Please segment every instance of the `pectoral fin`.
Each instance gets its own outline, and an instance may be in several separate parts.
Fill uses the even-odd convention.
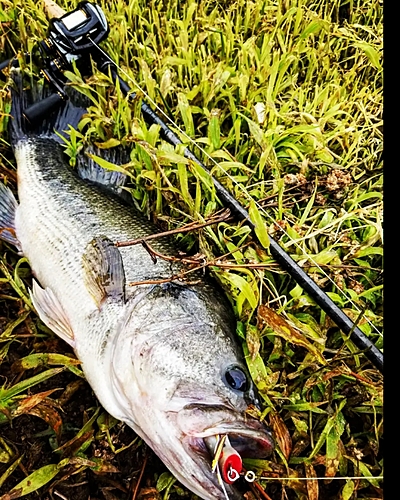
[[[87,245],[85,254],[83,256],[83,264],[85,280],[85,285],[99,309],[106,299],[114,302],[125,301],[125,276],[122,258],[120,252],[108,238],[101,236],[93,240]]]
[[[13,194],[9,188],[2,183],[0,183],[0,238],[12,244],[21,250],[20,244],[16,236],[15,227],[15,216],[18,204]]]
[[[49,328],[61,338],[74,348],[75,346],[74,335],[66,314],[61,304],[50,288],[42,289],[35,280],[33,280],[33,288],[30,294],[32,302],[40,318],[45,324]]]

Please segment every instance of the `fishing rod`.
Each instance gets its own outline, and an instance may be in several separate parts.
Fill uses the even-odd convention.
[[[50,0],[44,0],[50,19],[49,23],[48,38],[38,43],[44,66],[41,71],[54,90],[53,94],[25,109],[24,114],[27,123],[32,126],[43,121],[43,118],[69,98],[64,88],[67,82],[64,72],[75,65],[84,77],[90,76],[92,69],[91,59],[95,61],[97,68],[105,74],[111,76],[114,84],[118,83],[122,92],[131,103],[136,99],[136,93],[120,75],[120,71],[129,77],[98,44],[108,36],[109,30],[107,20],[100,6],[86,1],[80,2],[75,10],[67,13]],[[271,254],[280,265],[314,300],[336,324],[381,372],[383,368],[383,354],[360,329],[306,273],[277,242],[273,237],[269,234],[269,246]],[[252,221],[248,212],[221,183],[212,176],[208,168],[187,146],[184,150],[184,156],[195,163],[210,175],[221,202],[228,207],[236,218],[244,222],[251,228],[254,238],[262,245],[256,233],[256,224]],[[183,144],[181,139],[170,127],[147,103],[142,101],[141,110],[145,121],[150,125],[155,124],[159,126],[162,137],[174,146]],[[209,155],[183,132],[176,125],[147,95],[137,84],[133,82],[146,96],[162,115],[209,158],[215,162]]]

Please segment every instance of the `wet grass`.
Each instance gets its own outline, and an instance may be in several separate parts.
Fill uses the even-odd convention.
[[[112,29],[103,47],[124,70],[214,161],[200,153],[216,177],[257,218],[262,217],[270,233],[352,319],[377,346],[382,349],[382,2],[305,0],[213,2],[143,2],[101,2]],[[238,341],[242,343],[251,373],[264,400],[263,416],[274,430],[278,448],[270,461],[248,461],[245,466],[263,477],[260,483],[270,498],[329,499],[382,498],[382,474],[383,395],[381,375],[296,283],[276,263],[267,250],[252,242],[247,226],[233,222],[224,222],[192,234],[182,234],[176,238],[181,247],[192,254],[199,252],[212,262],[211,271],[224,287],[238,317]],[[132,499],[140,476],[139,495],[143,498],[191,498],[191,494],[180,486],[131,430],[116,421],[100,408],[83,378],[72,352],[39,321],[31,305],[28,292],[31,276],[28,263],[6,244],[0,242],[0,493],[3,499],[16,498]],[[74,85],[93,99],[88,116],[68,145],[71,162],[84,143],[95,141],[107,149],[120,143],[130,147],[130,161],[124,167],[131,176],[131,192],[136,204],[166,230],[193,221],[201,222],[221,207],[208,177],[174,148],[162,141],[157,126],[147,127],[140,113],[141,92],[133,105],[128,105],[106,76],[96,73],[86,85],[75,72]],[[34,1],[0,0],[0,50],[6,58],[30,49],[46,35],[46,17]],[[2,181],[16,188],[15,162],[8,142],[7,125],[10,102],[5,84],[0,83],[0,174]],[[76,2],[60,2],[61,6],[70,10]],[[298,478],[324,477],[317,482]]]

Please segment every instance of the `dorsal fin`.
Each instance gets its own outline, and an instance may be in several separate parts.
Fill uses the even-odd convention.
[[[112,193],[127,202],[132,202],[131,196],[123,187],[127,180],[127,175],[120,171],[104,168],[96,162],[92,156],[99,157],[109,163],[117,166],[121,166],[129,161],[129,152],[121,146],[105,149],[101,149],[91,145],[83,150],[77,157],[76,166],[76,172],[81,179],[86,180],[98,186],[104,190]]]

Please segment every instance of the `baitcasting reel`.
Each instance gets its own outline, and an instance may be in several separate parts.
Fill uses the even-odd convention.
[[[67,97],[64,88],[66,81],[63,72],[71,68],[73,63],[85,77],[91,72],[91,64],[90,57],[94,52],[97,44],[106,38],[109,33],[108,23],[102,9],[98,5],[85,1],[79,3],[77,8],[59,18],[53,18],[50,22],[47,38],[38,43],[44,66],[41,71],[50,84],[55,88],[55,93],[25,109],[24,116],[31,127],[36,123],[41,122],[46,115],[58,107]]]

